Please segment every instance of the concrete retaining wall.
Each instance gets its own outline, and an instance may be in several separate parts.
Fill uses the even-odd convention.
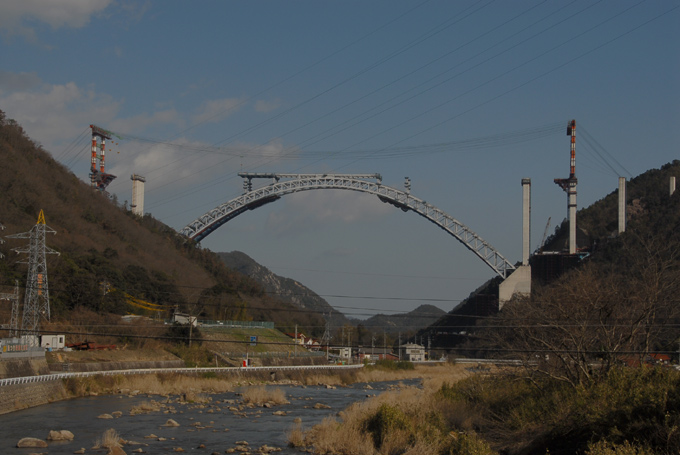
[[[15,411],[41,405],[68,398],[62,380],[56,380],[39,383],[9,385],[0,387],[0,414],[4,414]]]
[[[49,374],[50,371],[43,354],[42,358],[33,359],[29,358],[3,359],[0,363],[0,379],[7,378],[31,376]]]

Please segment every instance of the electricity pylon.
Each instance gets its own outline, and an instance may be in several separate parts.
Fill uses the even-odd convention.
[[[55,234],[57,233],[46,225],[43,211],[41,209],[36,225],[28,232],[7,236],[7,238],[26,238],[30,239],[28,247],[12,249],[18,253],[28,253],[28,259],[20,261],[20,263],[28,263],[28,269],[22,323],[22,336],[26,336],[29,345],[37,345],[41,316],[48,320],[50,319],[49,291],[46,260],[46,254],[60,254],[45,245],[45,234],[50,233]]]

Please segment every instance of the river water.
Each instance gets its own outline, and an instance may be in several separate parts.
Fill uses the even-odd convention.
[[[237,446],[236,442],[247,441],[253,453],[262,445],[281,448],[280,454],[300,454],[300,450],[287,447],[287,433],[296,426],[295,419],[301,419],[303,429],[309,428],[329,416],[334,416],[352,403],[395,387],[398,382],[363,383],[331,389],[321,386],[270,385],[266,387],[283,389],[290,403],[267,408],[257,407],[234,411],[242,402],[239,391],[208,395],[212,400],[202,406],[192,403],[182,403],[175,397],[166,398],[152,395],[87,397],[53,403],[0,416],[0,453],[22,455],[31,453],[72,454],[83,447],[89,455],[106,451],[91,449],[107,429],[114,428],[121,438],[141,444],[124,446],[125,453],[131,454],[141,448],[145,454],[174,454],[179,447],[185,452],[210,455],[214,452],[222,453]],[[47,449],[16,448],[17,441],[24,437],[34,437],[45,440],[50,430],[70,430],[76,437],[68,442],[50,442]],[[165,405],[159,410],[131,416],[130,409],[153,400]],[[100,419],[101,414],[111,414],[119,410],[123,414],[113,419]],[[174,419],[181,426],[175,427],[164,426],[168,419]],[[418,381],[400,381],[404,385],[414,385]],[[277,411],[285,411],[285,416],[273,415]],[[314,408],[317,403],[331,407]],[[153,433],[157,438],[149,438]],[[206,448],[199,448],[202,443]]]

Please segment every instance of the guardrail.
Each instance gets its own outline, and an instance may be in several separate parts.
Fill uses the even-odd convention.
[[[266,371],[270,372],[281,371],[310,370],[337,370],[363,368],[364,364],[358,364],[354,365],[311,365],[289,366],[270,366],[226,367],[188,368],[161,368],[119,370],[84,372],[58,373],[35,376],[11,378],[0,379],[0,387],[10,385],[24,384],[51,381],[63,379],[101,375],[126,375],[167,373],[190,374],[199,374],[208,372],[223,373],[247,373],[259,371]]]

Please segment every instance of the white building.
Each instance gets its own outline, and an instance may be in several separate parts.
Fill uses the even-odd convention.
[[[413,362],[425,361],[425,350],[424,346],[413,343],[407,343],[399,347],[399,354],[400,359]]]

